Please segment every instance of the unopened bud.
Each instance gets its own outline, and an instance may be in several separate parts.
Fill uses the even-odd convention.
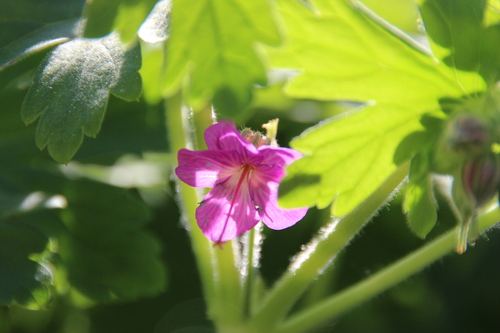
[[[462,173],[462,180],[464,188],[468,196],[475,201],[475,206],[480,207],[486,203],[497,193],[500,180],[500,162],[498,156],[494,154],[490,154],[480,157],[474,158],[465,162]]]
[[[266,129],[266,135],[265,135],[258,131],[253,131],[247,127],[241,131],[241,135],[244,137],[247,142],[251,143],[258,148],[263,145],[269,145],[277,147],[278,145],[276,139],[277,130],[278,124],[279,119],[274,119],[263,125],[262,127]]]
[[[487,122],[478,116],[470,114],[461,114],[450,120],[447,129],[447,142],[453,150],[460,152],[471,153],[473,154],[483,152],[491,148],[493,137],[491,133],[491,129]]]
[[[267,144],[267,138],[261,133],[257,131],[253,131],[248,128],[246,128],[241,131],[242,136],[244,137],[246,141],[253,144],[254,146],[259,147],[263,145]]]

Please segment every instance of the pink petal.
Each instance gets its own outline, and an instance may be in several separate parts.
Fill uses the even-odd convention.
[[[267,184],[267,188],[259,187],[252,191],[252,195],[254,199],[255,204],[259,207],[258,211],[262,222],[272,229],[279,230],[292,226],[304,217],[308,209],[309,208],[285,209],[278,206],[277,201],[277,197],[278,183],[271,182]]]
[[[262,164],[273,165],[281,167],[284,167],[289,165],[296,160],[302,157],[302,156],[298,151],[288,148],[268,146],[259,146],[259,152],[263,159]]]
[[[191,186],[204,188],[213,187],[218,183],[223,181],[236,172],[241,165],[240,158],[237,152],[233,151],[215,151],[211,150],[201,151],[193,151],[185,149],[181,149],[178,153],[178,166],[175,170],[177,177],[182,181]]]
[[[210,150],[236,150],[243,156],[247,156],[248,153],[253,154],[258,154],[257,148],[245,140],[238,130],[233,122],[228,120],[222,120],[212,125],[207,128],[204,135],[207,146]]]
[[[251,229],[259,222],[259,216],[249,194],[248,188],[244,182],[237,193],[235,193],[236,185],[238,180],[236,176],[226,182],[217,186],[208,193],[196,211],[196,217],[198,224],[205,236],[215,242],[223,242],[233,239]]]

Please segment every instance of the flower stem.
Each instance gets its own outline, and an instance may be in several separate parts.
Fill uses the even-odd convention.
[[[245,296],[245,314],[247,318],[250,317],[253,312],[255,307],[255,303],[258,299],[259,285],[258,267],[260,266],[260,257],[263,226],[262,222],[259,222],[255,227],[246,233],[246,242],[244,252],[244,259],[243,263],[246,264],[243,284]]]
[[[203,235],[196,222],[195,213],[198,204],[201,200],[200,193],[197,189],[177,180],[176,182],[182,215],[190,236],[193,249],[196,259],[201,278],[204,291],[208,305],[209,316],[213,316],[217,311],[215,307],[214,301],[216,297],[216,287],[215,283],[217,275],[213,266],[213,248],[211,242]],[[171,152],[174,157],[181,148],[190,147],[194,144],[191,139],[189,126],[187,118],[187,110],[183,107],[181,94],[178,94],[165,101],[166,125]]]
[[[361,303],[384,291],[423,269],[430,264],[453,251],[457,243],[456,238],[456,234],[457,230],[454,228],[428,244],[408,255],[368,278],[328,298],[323,301],[300,312],[294,315],[277,328],[273,333],[300,333],[311,329],[328,319],[332,319]],[[496,209],[478,218],[479,231],[483,232],[500,221],[500,210]]]
[[[216,324],[220,330],[230,332],[240,326],[243,319],[244,306],[242,285],[239,272],[237,266],[237,261],[239,254],[239,244],[237,244],[237,239],[223,244],[223,246],[214,248],[215,256],[215,262],[218,275],[216,282],[217,292],[218,311],[216,319]]]
[[[314,280],[332,261],[335,257],[386,202],[408,174],[409,163],[404,163],[383,183],[379,189],[358,206],[356,210],[341,219],[335,220],[322,230],[318,236],[307,246],[305,250],[299,253],[296,260],[292,262],[288,270],[266,296],[260,307],[250,321],[251,332],[273,332],[277,324],[282,320],[291,307]]]
[[[244,309],[242,287],[236,263],[236,258],[238,251],[232,248],[232,242],[225,244],[224,248],[215,248],[213,243],[204,236],[196,221],[195,212],[205,193],[201,190],[197,189],[178,181],[177,184],[183,216],[190,234],[193,249],[199,270],[208,307],[208,315],[214,322],[220,332],[236,332],[242,321]],[[207,149],[203,137],[203,132],[213,121],[210,108],[192,114],[191,123],[188,119],[188,109],[183,106],[182,96],[178,94],[166,100],[166,121],[171,150],[175,157],[180,148],[188,148]],[[194,126],[195,132],[191,133]]]

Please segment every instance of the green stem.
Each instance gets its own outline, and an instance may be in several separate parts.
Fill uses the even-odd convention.
[[[211,242],[203,235],[196,222],[195,213],[198,204],[201,200],[201,193],[197,189],[177,180],[178,194],[183,217],[188,228],[194,253],[197,260],[198,270],[199,270],[205,295],[207,300],[209,315],[212,317],[217,312],[214,306],[214,301],[216,297],[216,273],[213,266],[213,248]],[[181,95],[179,94],[166,100],[165,104],[167,133],[173,158],[176,158],[178,151],[183,148],[192,146],[192,142],[186,112],[183,108]]]
[[[243,290],[236,258],[239,252],[237,239],[223,244],[221,247],[214,249],[216,257],[215,259],[218,275],[216,282],[217,290],[217,299],[219,312],[217,314],[216,324],[220,332],[239,332],[244,314],[244,303]]]
[[[205,129],[214,123],[216,119],[213,116],[211,107],[207,107],[199,112],[194,112],[192,119],[194,125],[195,131],[194,136],[196,144],[194,147],[195,150],[206,150],[207,146],[204,137],[204,133]]]
[[[259,282],[258,269],[260,265],[260,257],[263,227],[262,221],[260,222],[246,234],[246,241],[244,253],[244,262],[246,265],[246,275],[244,279],[245,307],[245,314],[248,319],[251,316],[255,308],[255,303],[259,297]]]
[[[250,302],[252,293],[251,291],[254,279],[253,260],[253,256],[255,233],[255,229],[252,229],[246,233],[246,243],[244,244],[243,263],[246,265],[245,270],[243,284],[243,290],[245,297],[245,315],[248,317],[250,313]]]
[[[393,286],[425,268],[432,263],[453,251],[457,243],[456,238],[457,229],[452,229],[438,238],[368,278],[323,301],[296,314],[277,328],[273,333],[300,333],[311,329],[328,319],[332,319]],[[500,221],[500,210],[496,209],[478,218],[479,231],[483,232],[491,227]]]
[[[220,332],[237,332],[243,319],[243,296],[240,277],[235,258],[237,251],[233,251],[233,242],[226,243],[223,248],[214,248],[213,243],[204,236],[196,222],[195,212],[205,193],[204,191],[192,187],[178,181],[179,196],[184,218],[187,224],[193,248],[201,278],[208,307],[208,313]],[[166,118],[170,144],[173,155],[177,155],[178,150],[186,147],[200,149],[206,149],[206,145],[203,139],[203,132],[213,121],[210,108],[193,113],[192,122],[188,121],[188,109],[183,106],[182,98],[179,93],[166,101]],[[193,136],[190,128],[194,125],[195,131]]]
[[[379,189],[358,206],[356,210],[341,219],[334,221],[322,230],[318,236],[298,255],[296,260],[292,263],[287,271],[266,296],[250,322],[251,331],[260,333],[273,332],[276,326],[284,317],[291,307],[314,280],[332,261],[335,257],[386,202],[408,174],[409,162],[401,166],[383,183]]]

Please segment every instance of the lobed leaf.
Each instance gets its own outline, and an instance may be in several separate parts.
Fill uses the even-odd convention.
[[[274,66],[280,68],[296,68],[300,72],[286,85],[286,92],[293,97],[326,100],[339,100],[367,103],[363,110],[344,115],[321,124],[291,142],[292,147],[304,153],[305,157],[292,164],[280,188],[280,204],[286,207],[317,206],[321,208],[335,201],[332,211],[335,216],[342,216],[350,212],[372,193],[399,165],[430,145],[436,137],[445,116],[440,110],[440,99],[446,97],[459,97],[485,88],[484,82],[477,74],[461,73],[460,82],[456,80],[456,70],[436,61],[427,51],[399,31],[386,24],[362,7],[355,7],[352,2],[344,0],[323,0],[314,2],[317,12],[302,3],[293,1],[280,1],[280,7],[289,35],[288,44],[282,49],[268,49]]]
[[[99,39],[76,39],[59,46],[46,57],[35,74],[34,81],[25,98],[21,113],[24,122],[28,124],[40,117],[36,133],[36,144],[41,149],[47,146],[50,155],[58,162],[67,163],[77,151],[83,140],[83,135],[95,136],[99,131],[110,92],[119,97],[126,100],[138,99],[141,91],[141,79],[138,71],[141,64],[140,50],[138,46],[129,50],[121,43],[119,37],[115,34]]]
[[[233,116],[247,106],[251,98],[251,89],[254,84],[265,85],[267,81],[265,67],[255,50],[256,42],[276,45],[281,41],[267,0],[207,0],[179,1],[174,0],[170,23],[171,31],[166,56],[167,61],[165,73],[165,94],[172,95],[183,85],[185,100],[196,109],[203,108],[212,101],[217,110],[225,116]]]

